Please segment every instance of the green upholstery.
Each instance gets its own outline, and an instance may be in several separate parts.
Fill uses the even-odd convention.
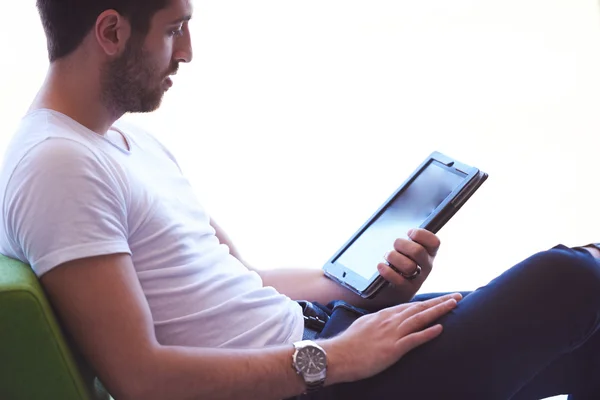
[[[71,350],[35,274],[28,265],[0,255],[0,399],[21,400],[53,399],[68,400],[90,400],[109,399],[108,394],[94,377],[76,357],[76,353]]]

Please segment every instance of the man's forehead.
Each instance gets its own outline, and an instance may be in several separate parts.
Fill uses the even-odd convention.
[[[161,12],[164,14],[165,18],[174,23],[182,22],[190,19],[192,15],[193,11],[193,6],[191,0],[170,0],[168,6]]]

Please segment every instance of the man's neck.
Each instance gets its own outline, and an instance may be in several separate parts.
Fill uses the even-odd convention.
[[[114,115],[102,104],[98,72],[89,70],[85,71],[75,69],[69,61],[55,61],[50,67],[45,81],[29,110],[45,108],[54,110],[66,115],[89,129],[103,136],[121,115]]]

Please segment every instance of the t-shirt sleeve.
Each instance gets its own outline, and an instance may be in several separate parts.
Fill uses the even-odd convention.
[[[8,236],[30,264],[37,275],[41,276],[56,266],[71,260],[108,254],[131,253],[128,243],[126,182],[122,173],[110,160],[100,157],[83,145],[68,139],[50,138],[35,146],[20,162],[12,175],[5,194],[4,211]]]

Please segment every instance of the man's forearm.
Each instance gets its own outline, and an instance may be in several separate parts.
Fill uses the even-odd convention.
[[[228,246],[230,254],[241,262],[248,268],[256,272],[261,276],[264,285],[273,287],[279,292],[295,300],[306,300],[326,304],[334,300],[343,300],[358,307],[370,310],[375,310],[409,301],[415,293],[405,293],[387,288],[377,295],[376,299],[366,300],[324,276],[322,270],[304,268],[298,269],[259,270],[254,268],[244,260],[228,236],[213,219],[211,223],[220,242]]]
[[[600,259],[600,246],[596,247],[598,245],[590,246],[592,245],[587,245],[589,246],[582,247],[589,252],[596,258]]]
[[[203,349],[183,347],[161,346],[153,350],[151,355],[140,365],[137,374],[140,378],[128,377],[137,380],[134,389],[123,395],[124,398],[151,400],[173,399],[281,399],[299,395],[306,389],[302,378],[296,374],[292,367],[293,346],[289,345],[253,350]],[[343,377],[343,373],[335,367],[329,370],[326,384],[338,383]],[[330,341],[324,341],[320,344],[326,349],[331,363],[335,363],[336,354]]]
[[[264,271],[257,270],[262,279],[265,286],[271,286],[281,293],[295,300],[306,300],[326,304],[334,300],[343,300],[358,307],[370,310],[375,310],[408,301],[413,297],[409,294],[403,294],[386,288],[372,300],[364,299],[330,279],[328,279],[320,269],[302,269],[280,269]]]

